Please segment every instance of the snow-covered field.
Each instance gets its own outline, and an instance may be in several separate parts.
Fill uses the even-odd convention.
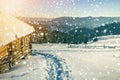
[[[20,63],[19,65],[15,66],[11,72],[2,74],[0,74],[0,80],[120,80],[120,46],[119,48],[120,42],[120,38],[107,38],[104,37],[100,38],[100,41],[93,43],[85,45],[81,44],[76,45],[70,44],[35,44],[31,45],[33,46],[32,48],[34,56],[29,56],[28,59]]]

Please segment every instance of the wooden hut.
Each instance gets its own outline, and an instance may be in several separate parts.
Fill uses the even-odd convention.
[[[8,70],[22,59],[26,57],[25,56],[29,55],[31,50],[31,35],[34,31],[34,28],[33,27],[28,25],[21,21],[17,19],[16,18],[9,15],[8,14],[0,13],[0,72],[4,72]]]

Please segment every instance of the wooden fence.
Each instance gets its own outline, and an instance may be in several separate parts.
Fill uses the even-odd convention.
[[[31,42],[30,35],[27,35],[27,36],[20,38],[4,46],[0,47],[0,74],[2,72],[9,71],[11,68],[13,66],[21,60],[25,58],[26,56],[30,54],[31,50]]]

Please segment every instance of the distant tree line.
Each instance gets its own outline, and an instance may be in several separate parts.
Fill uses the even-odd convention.
[[[90,41],[93,42],[98,40],[97,38],[98,36],[109,35],[116,35],[120,34],[120,17],[92,17],[88,16],[90,17],[85,17],[81,18],[77,17],[76,18],[68,17],[63,17],[52,19],[46,19],[36,18],[16,17],[19,19],[35,27],[35,33],[32,38],[34,43],[48,43],[46,42],[55,43],[71,43],[73,44],[86,43]],[[104,26],[98,26],[102,24]],[[105,24],[106,23],[108,24]]]
[[[83,43],[87,44],[87,42],[92,40],[94,42],[98,40],[97,38],[98,36],[109,35],[115,35],[120,34],[120,23],[110,23],[112,24],[107,24],[103,26],[98,27],[93,29],[83,28],[78,28],[71,30],[67,32],[56,30],[50,30],[49,27],[51,26],[47,25],[39,24],[40,25],[32,24],[30,25],[34,26],[35,30],[36,30],[35,35],[32,37],[34,38],[33,42],[36,43],[49,43],[47,42],[52,43],[62,43],[75,44],[79,44]]]

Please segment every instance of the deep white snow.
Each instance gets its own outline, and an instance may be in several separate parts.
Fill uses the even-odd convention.
[[[31,26],[30,26],[27,24],[21,21],[10,15],[6,13],[2,13],[1,11],[0,16],[0,47],[3,45],[9,44],[7,43],[14,41],[12,40],[16,40],[16,39],[27,35],[33,32],[34,30],[35,29]]]
[[[104,37],[100,37],[101,40],[97,42],[86,45],[82,44],[75,45],[71,44],[33,44],[33,50],[34,56],[29,56],[28,59],[20,63],[19,65],[15,66],[12,71],[8,73],[0,74],[0,79],[3,80],[63,80],[87,80],[120,80],[120,49],[119,44],[120,38],[116,37],[107,39]],[[60,71],[61,74],[58,74],[58,71]],[[56,77],[59,75],[60,79]]]

